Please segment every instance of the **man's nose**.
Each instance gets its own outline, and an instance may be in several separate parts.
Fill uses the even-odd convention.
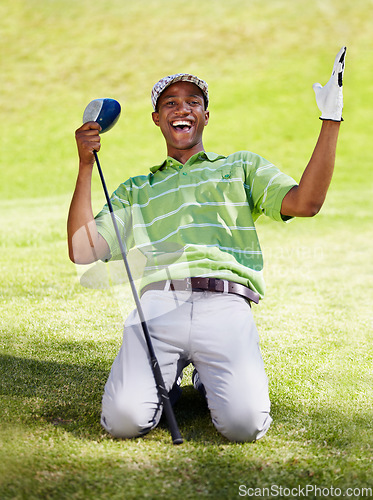
[[[179,113],[183,113],[188,114],[190,110],[190,108],[189,104],[185,101],[180,101],[177,106],[177,110],[175,110]]]

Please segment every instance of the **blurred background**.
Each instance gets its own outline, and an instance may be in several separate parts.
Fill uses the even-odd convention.
[[[370,115],[372,100],[372,1],[358,0],[353,3],[343,0],[298,1],[272,0],[265,2],[257,0],[192,0],[184,3],[161,0],[139,0],[135,2],[115,0],[97,2],[65,0],[2,1],[0,9],[3,21],[1,28],[1,105],[3,120],[1,139],[1,200],[7,199],[67,195],[72,191],[76,173],[75,129],[81,124],[83,110],[90,100],[99,97],[113,97],[123,105],[123,115],[113,131],[103,139],[102,157],[112,189],[127,176],[146,172],[151,165],[163,160],[165,153],[163,139],[151,120],[150,92],[154,83],[164,75],[179,72],[192,72],[209,82],[211,98],[211,121],[206,131],[205,148],[225,154],[242,149],[250,149],[267,157],[298,177],[312,150],[320,124],[312,88],[314,81],[327,82],[336,53],[343,44],[348,47],[345,81],[345,119],[339,147],[337,180],[349,177],[353,183],[364,180],[364,166],[369,162],[365,149],[372,130]]]

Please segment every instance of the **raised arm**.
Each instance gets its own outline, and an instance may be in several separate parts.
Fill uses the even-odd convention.
[[[101,128],[99,124],[95,122],[88,122],[79,128],[75,134],[78,149],[79,159],[79,170],[75,188],[69,211],[67,226],[69,255],[70,259],[74,262],[80,264],[87,264],[103,258],[109,254],[109,247],[105,239],[98,233],[92,209],[91,198],[91,183],[93,166],[95,161],[93,153],[94,150],[99,151],[100,147],[100,139],[99,132]]]
[[[346,47],[342,47],[336,57],[331,78],[323,88],[319,83],[313,85],[316,96],[317,104],[322,114],[320,118],[323,122],[318,140],[310,160],[302,176],[298,186],[291,189],[283,199],[281,210],[282,215],[289,216],[311,217],[317,214],[324,203],[334,170],[337,141],[342,116],[343,100],[342,86],[345,60]]]

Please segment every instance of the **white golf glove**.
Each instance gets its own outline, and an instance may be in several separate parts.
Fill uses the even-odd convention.
[[[342,89],[345,61],[346,47],[342,47],[336,56],[331,77],[330,79],[324,87],[319,83],[312,84],[315,92],[317,105],[322,114],[320,118],[322,120],[343,121],[342,115],[343,103],[343,93]]]

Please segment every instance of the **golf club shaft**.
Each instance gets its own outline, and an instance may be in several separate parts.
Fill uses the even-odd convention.
[[[148,328],[137,291],[131,273],[126,255],[126,250],[123,242],[121,238],[108,191],[98,157],[97,152],[94,151],[95,160],[103,188],[113,224],[115,230],[123,260],[139,316],[150,356],[150,361],[157,388],[165,413],[172,437],[173,444],[181,444],[183,440],[180,433],[172,407],[167,390],[166,390],[162,374],[155,353]]]

